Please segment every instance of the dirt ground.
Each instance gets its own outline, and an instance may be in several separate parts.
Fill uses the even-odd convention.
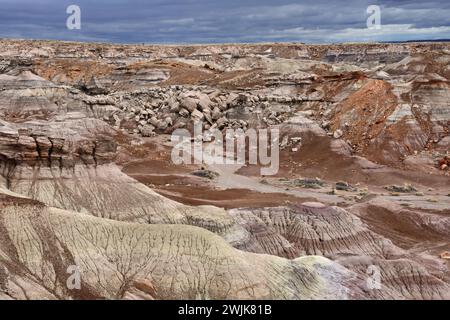
[[[299,203],[313,200],[313,198],[301,198],[286,194],[280,193],[263,193],[245,189],[234,188],[228,189],[216,188],[213,181],[209,181],[209,179],[195,176],[191,174],[195,169],[200,169],[195,166],[176,166],[170,164],[170,159],[147,159],[130,163],[123,168],[123,172],[144,184],[151,187],[155,191],[164,196],[173,200],[189,205],[213,205],[227,209],[245,207],[275,206]]]
[[[362,166],[355,157],[340,154],[331,148],[329,138],[310,134],[303,136],[301,148],[297,153],[288,148],[280,152],[280,170],[274,177],[260,177],[259,165],[247,165],[234,172],[223,171],[221,177],[212,180],[192,175],[193,172],[202,169],[210,169],[200,165],[176,165],[171,161],[170,154],[171,149],[165,137],[160,136],[146,139],[143,144],[135,145],[127,141],[118,157],[123,167],[123,172],[150,187],[162,195],[185,204],[194,205],[208,204],[226,208],[275,206],[308,201],[325,201],[324,197],[335,198],[335,204],[347,207],[352,204],[341,200],[353,194],[342,192],[335,196],[327,195],[336,181],[345,181],[359,188],[365,188],[374,194],[359,201],[369,200],[377,195],[390,195],[383,187],[394,184],[398,185],[411,184],[426,196],[447,196],[450,177],[437,174],[428,174],[418,171],[409,171],[379,166],[369,169]],[[294,179],[303,177],[318,178],[327,183],[323,190],[297,189],[284,185],[280,179]],[[223,185],[222,181],[232,182],[236,182]],[[402,197],[393,199],[400,201]],[[417,197],[420,202],[422,197]]]

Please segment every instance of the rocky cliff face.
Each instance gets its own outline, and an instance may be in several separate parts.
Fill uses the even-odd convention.
[[[448,165],[450,108],[449,83],[450,45],[444,43],[331,45],[273,44],[255,45],[141,46],[0,40],[0,299],[88,299],[93,298],[142,299],[293,299],[342,298],[449,299],[448,262],[437,255],[449,249]],[[205,129],[280,128],[280,170],[276,176],[262,178],[256,175],[257,164],[238,168],[170,166],[168,134],[181,127],[190,130],[199,119]],[[83,269],[81,290],[70,290],[66,284],[70,265]],[[367,270],[375,266],[380,271],[382,287],[375,290],[367,287]],[[207,182],[190,174],[195,168],[212,180]],[[248,194],[235,206],[233,201]],[[217,174],[205,175],[206,168]],[[207,205],[192,205],[200,200]]]

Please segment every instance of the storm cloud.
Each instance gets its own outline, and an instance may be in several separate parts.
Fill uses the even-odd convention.
[[[401,1],[385,0],[381,1],[351,0],[344,1],[246,0],[229,0],[225,1],[207,0],[127,0],[102,0],[98,1],[78,0],[0,0],[0,38],[20,38],[115,42],[120,43],[212,43],[235,42],[273,42],[290,41],[312,43],[346,42],[353,41],[392,41],[450,39],[450,0],[431,1]],[[66,8],[72,4],[78,5],[81,9],[81,30],[67,30],[66,25]],[[381,29],[374,30],[366,28],[367,7],[374,4],[381,7]]]

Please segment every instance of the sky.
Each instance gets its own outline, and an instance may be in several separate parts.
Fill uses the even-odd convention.
[[[240,43],[275,42],[336,43],[340,42],[395,41],[450,39],[450,0],[423,1],[387,0],[306,0],[127,0],[0,0],[0,38],[39,39],[125,43],[159,43],[163,44],[188,43]],[[67,29],[66,22],[70,15],[65,12],[69,5],[79,5],[81,29]],[[369,5],[378,5],[380,9],[381,24],[379,29],[367,28],[367,20],[370,15],[366,11]]]

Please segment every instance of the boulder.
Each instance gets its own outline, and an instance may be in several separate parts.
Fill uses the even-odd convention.
[[[183,108],[184,108],[190,112],[193,112],[197,107],[197,100],[190,97],[186,97],[180,102],[180,106]]]
[[[221,110],[217,107],[215,107],[212,111],[211,116],[213,120],[218,120],[222,115],[222,114]]]
[[[196,109],[191,113],[191,117],[193,120],[200,121],[204,119],[204,114],[198,110]]]
[[[228,119],[226,117],[222,117],[220,118],[216,121],[216,123],[218,128],[221,129],[225,127],[228,122]]]
[[[342,130],[338,129],[334,131],[333,136],[335,139],[338,139],[342,137],[343,135],[343,134]]]
[[[154,135],[154,131],[155,127],[151,125],[144,125],[140,130],[141,135],[144,137],[149,137],[153,135]]]
[[[202,111],[206,111],[204,110],[209,109],[212,104],[212,103],[208,95],[204,94],[200,94],[199,96],[198,105]]]
[[[174,103],[170,104],[170,111],[173,112],[178,112],[180,109],[180,103],[178,102],[172,102]]]
[[[178,113],[183,117],[188,117],[190,113],[189,112],[187,109],[183,108],[181,108]]]

